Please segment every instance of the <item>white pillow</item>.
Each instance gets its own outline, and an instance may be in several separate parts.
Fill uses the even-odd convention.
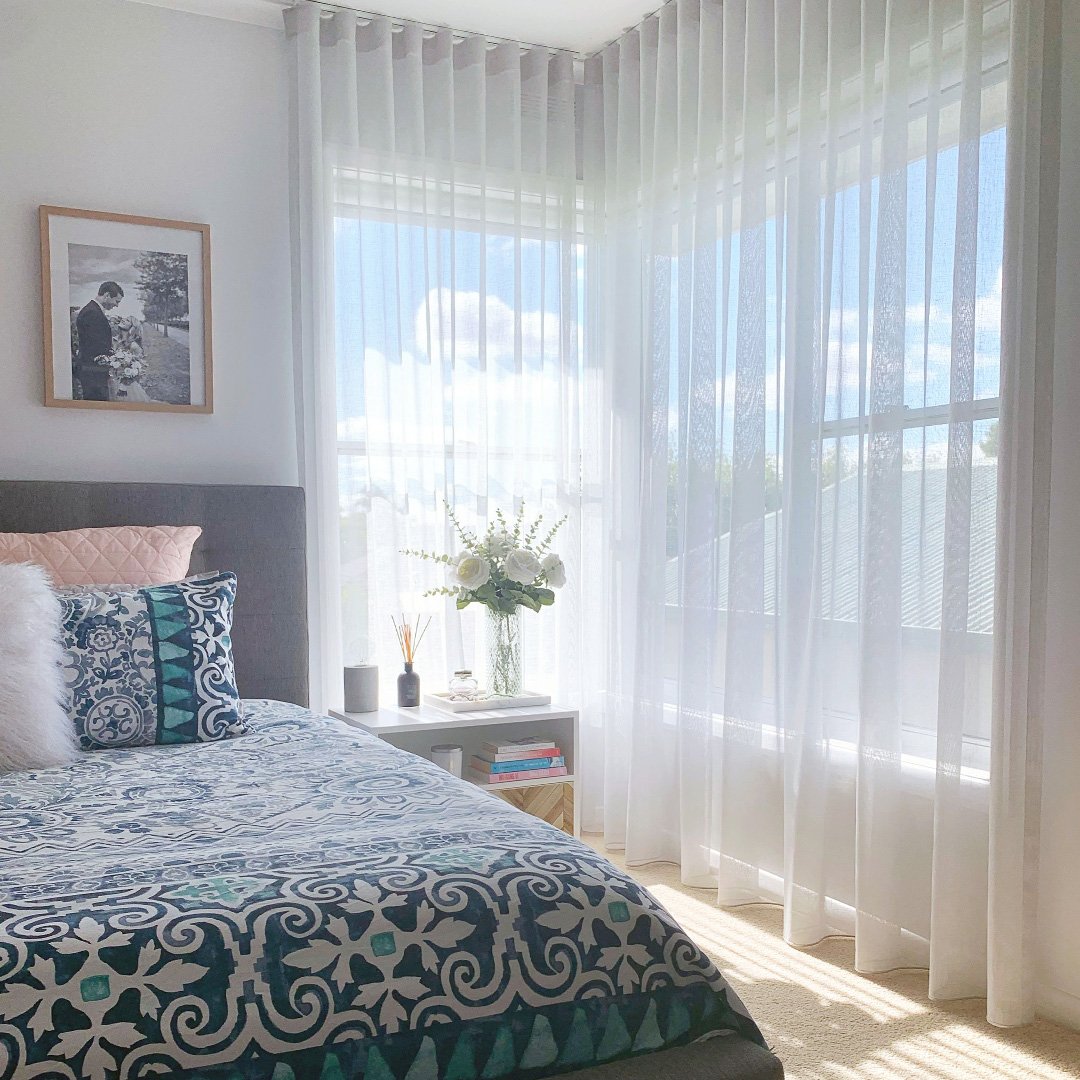
[[[61,624],[60,605],[44,569],[30,564],[0,564],[0,773],[45,768],[74,761],[78,753],[74,729],[64,707],[66,693],[60,666],[62,655],[60,640]]]

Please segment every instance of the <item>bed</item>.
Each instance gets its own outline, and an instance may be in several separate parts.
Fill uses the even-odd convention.
[[[104,524],[200,524],[205,529],[192,569],[236,569],[239,579],[233,637],[249,735],[220,742],[86,753],[76,765],[0,778],[0,1080],[47,1077],[93,1080],[164,1076],[232,1080],[521,1080],[573,1073],[583,1080],[763,1080],[783,1075],[744,1006],[708,959],[646,891],[590,848],[421,759],[307,709],[302,493],[298,489],[0,482],[0,531],[40,531]]]

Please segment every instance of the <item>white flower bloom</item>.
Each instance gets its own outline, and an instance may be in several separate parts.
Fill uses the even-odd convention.
[[[507,556],[514,548],[512,537],[506,531],[502,531],[494,534],[490,542],[489,547],[492,555],[497,558],[501,558]]]
[[[566,582],[566,576],[565,567],[560,557],[554,553],[550,553],[543,559],[541,565],[546,577],[548,584],[555,588],[561,588]]]
[[[458,587],[459,583],[457,576],[457,564],[469,553],[463,552],[449,558],[446,569],[447,577],[447,584],[451,587]]]
[[[530,552],[521,548],[515,548],[505,557],[504,568],[506,575],[509,579],[523,585],[530,585],[540,573],[541,567],[540,561]]]
[[[463,552],[454,560],[450,564],[450,582],[452,586],[459,587],[469,590],[474,590],[482,586],[490,579],[490,564],[487,559],[469,552]]]

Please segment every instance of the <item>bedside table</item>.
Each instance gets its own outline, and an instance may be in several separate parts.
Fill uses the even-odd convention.
[[[575,836],[579,834],[580,807],[574,797],[575,771],[579,749],[579,715],[577,711],[549,705],[509,709],[479,709],[470,712],[450,713],[422,704],[415,708],[385,707],[371,713],[349,713],[332,709],[330,715],[369,732],[399,748],[428,759],[431,745],[458,744],[463,747],[463,772],[467,771],[472,755],[479,753],[483,742],[499,742],[534,737],[555,740],[566,759],[567,776],[512,782],[499,785],[474,785],[524,811],[538,817]]]

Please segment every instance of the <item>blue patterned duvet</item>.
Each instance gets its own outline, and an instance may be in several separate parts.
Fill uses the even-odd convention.
[[[591,849],[417,758],[299,707],[268,702],[244,703],[252,734],[225,742],[88,753],[74,766],[0,778],[0,1080],[47,1077],[124,1078],[178,1075],[251,1080],[484,1080],[501,1077],[538,1078],[657,1050],[730,1029],[760,1043],[757,1028],[709,960],[650,896]]]

